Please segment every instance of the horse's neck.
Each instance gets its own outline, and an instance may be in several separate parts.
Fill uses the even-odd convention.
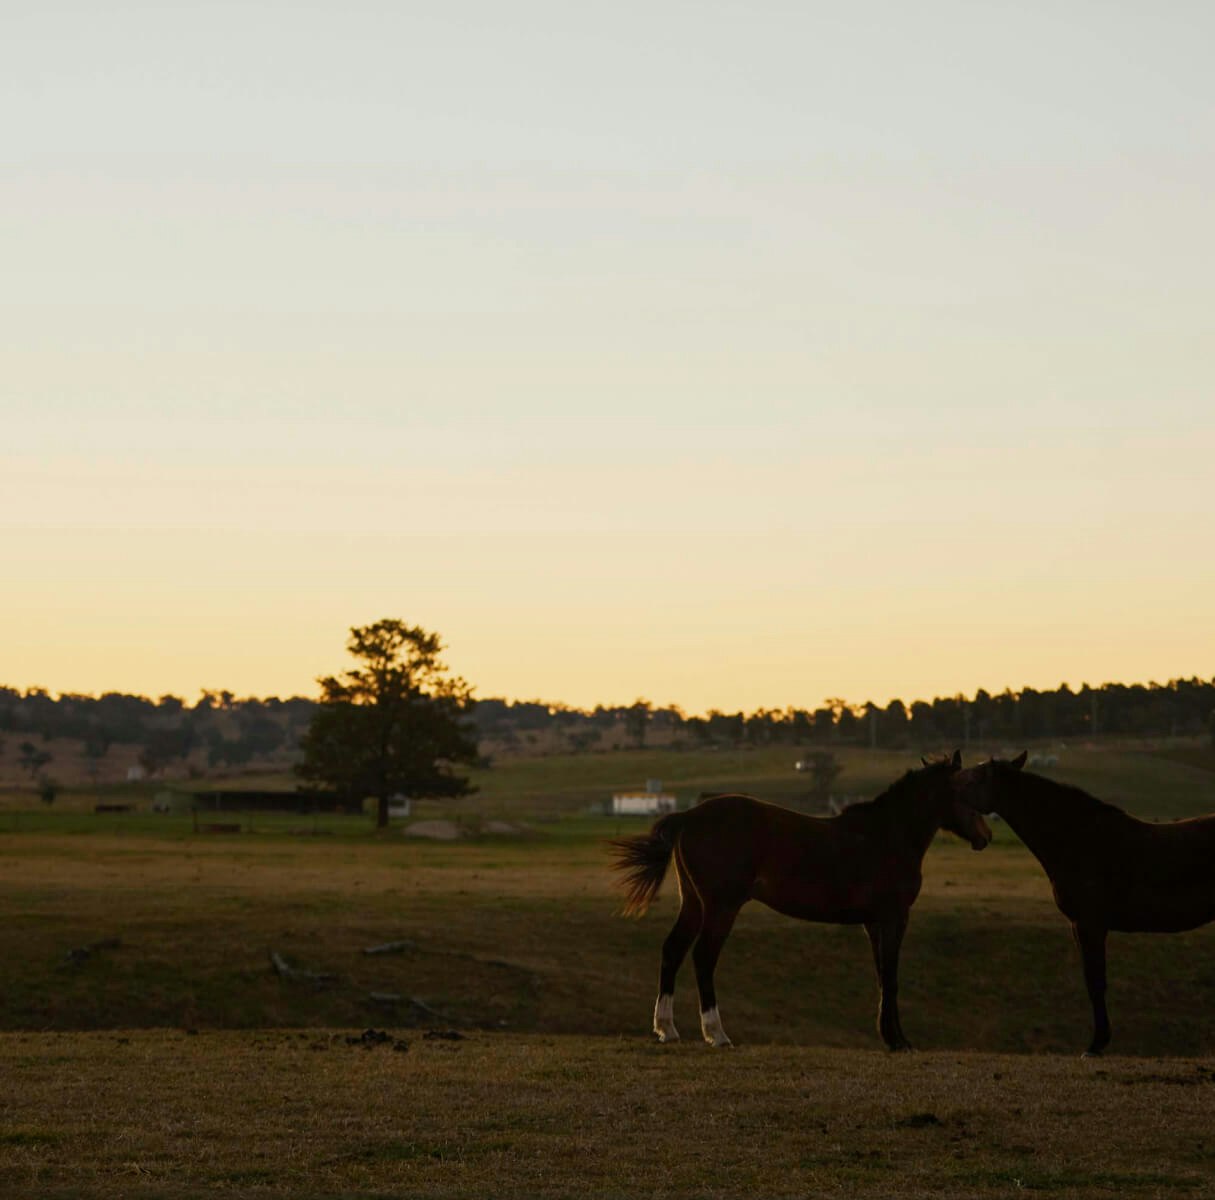
[[[922,860],[941,824],[941,807],[931,795],[917,796],[911,802],[897,810],[897,816],[892,822],[891,828],[900,844],[914,849]]]
[[[1018,775],[1005,782],[998,795],[996,810],[1049,872],[1061,846],[1067,844],[1067,828],[1076,818],[1059,786],[1041,777]]]

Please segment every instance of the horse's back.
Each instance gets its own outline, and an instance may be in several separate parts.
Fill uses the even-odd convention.
[[[1125,820],[1096,845],[1097,869],[1085,884],[1084,875],[1077,870],[1075,880],[1056,879],[1056,895],[1061,909],[1074,919],[1086,909],[1101,907],[1101,919],[1108,928],[1127,932],[1144,931],[1173,932],[1199,927],[1215,919],[1215,815],[1164,822],[1147,822],[1125,814]]]
[[[679,869],[701,896],[739,904],[751,898],[787,915],[803,919],[839,923],[861,923],[880,910],[908,907],[918,894],[921,878],[918,856],[895,852],[875,828],[871,806],[862,806],[831,818],[814,817],[743,795],[724,795],[708,799],[686,814],[675,856]]]
[[[728,830],[732,833],[768,837],[796,832],[812,833],[832,827],[838,819],[813,817],[748,795],[732,793],[709,797],[684,814],[683,828],[688,831],[697,830],[708,832]]]
[[[699,892],[727,895],[740,902],[749,897],[754,881],[765,863],[771,859],[774,848],[813,835],[814,831],[831,823],[741,794],[725,794],[707,799],[683,814],[676,851],[677,865]]]
[[[1150,879],[1156,885],[1167,886],[1173,882],[1186,879],[1197,873],[1215,879],[1215,816],[1204,816],[1173,821],[1151,822],[1130,817],[1120,839],[1124,869],[1134,878]]]

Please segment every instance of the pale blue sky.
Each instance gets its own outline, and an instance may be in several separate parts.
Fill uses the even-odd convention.
[[[646,694],[693,708],[921,696],[964,689],[1215,673],[1213,534],[1215,90],[1209,63],[1215,10],[1200,4],[626,4],[592,11],[559,4],[50,4],[0,7],[0,397],[7,435],[0,451],[0,525],[8,552],[0,682],[66,689],[309,691],[315,674],[335,668],[346,625],[391,614],[441,630],[455,665],[484,692],[594,703]]]

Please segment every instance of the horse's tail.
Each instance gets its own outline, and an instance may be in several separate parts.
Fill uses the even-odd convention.
[[[671,859],[679,829],[686,817],[687,813],[671,813],[657,820],[648,833],[611,840],[609,844],[614,858],[611,868],[625,873],[620,885],[626,897],[622,916],[640,916],[645,913],[660,889]]]

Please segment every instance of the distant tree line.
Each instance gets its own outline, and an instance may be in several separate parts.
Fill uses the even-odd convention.
[[[642,698],[631,704],[580,709],[538,700],[480,699],[471,716],[476,737],[523,750],[545,738],[571,751],[678,743],[689,746],[772,745],[867,745],[897,749],[996,741],[1014,745],[1034,740],[1089,738],[1102,735],[1155,736],[1215,734],[1215,680],[1195,678],[1158,683],[1038,690],[1032,688],[886,704],[854,704],[835,697],[814,708],[789,708],[687,715],[675,706],[657,706]],[[156,699],[114,692],[97,696],[0,687],[0,755],[11,754],[33,774],[43,769],[57,739],[78,739],[88,760],[101,765],[113,744],[138,745],[142,762],[152,771],[191,758],[213,768],[230,768],[265,759],[295,759],[318,702],[304,697],[239,698],[229,691],[204,691],[192,706],[173,694]]]
[[[228,691],[204,691],[192,707],[178,696],[164,695],[155,701],[143,696],[112,692],[97,697],[69,692],[53,697],[41,687],[22,691],[0,686],[0,755],[3,751],[5,733],[21,739],[23,766],[38,758],[38,770],[54,757],[50,745],[59,739],[81,741],[86,759],[100,767],[114,744],[141,746],[140,760],[151,772],[192,756],[203,757],[209,767],[235,766],[270,757],[297,745],[309,723],[316,702],[302,698],[238,698]],[[24,748],[36,743],[42,747],[36,753]]]
[[[588,711],[534,701],[481,700],[474,716],[481,735],[518,740],[529,733],[554,728],[565,730],[575,745],[579,737],[587,744],[603,733],[623,728],[627,744],[643,747],[648,739],[669,741],[671,733],[699,745],[870,745],[897,748],[984,741],[1021,742],[1040,739],[1087,738],[1104,734],[1126,736],[1183,736],[1209,732],[1215,740],[1215,680],[1192,678],[1159,683],[1072,688],[1065,684],[1049,692],[1026,688],[993,694],[981,689],[970,697],[960,695],[907,704],[897,698],[884,707],[871,702],[858,705],[833,697],[814,709],[790,708],[727,713],[716,710],[690,717],[674,706],[656,707],[642,698],[628,706],[598,707]]]

